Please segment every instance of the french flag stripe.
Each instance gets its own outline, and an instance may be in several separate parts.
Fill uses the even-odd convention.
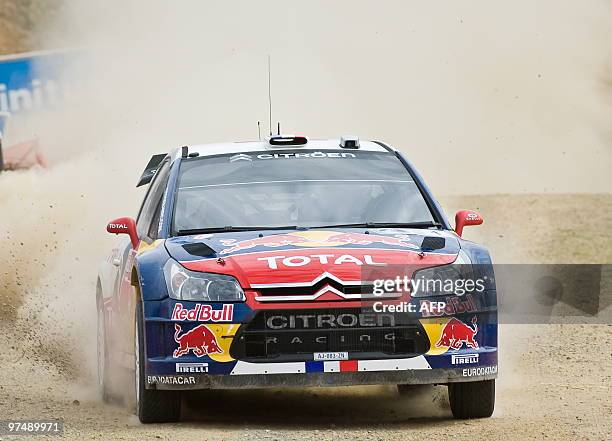
[[[309,373],[320,372],[324,372],[324,362],[322,361],[310,361],[306,362],[306,372]]]
[[[329,362],[324,362],[324,372],[340,372],[340,362],[338,361],[327,361]]]
[[[347,360],[345,361],[340,361],[340,371],[343,372],[354,372],[358,371],[358,360]]]

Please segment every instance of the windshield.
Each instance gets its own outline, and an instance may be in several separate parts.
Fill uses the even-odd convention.
[[[292,151],[258,152],[197,158],[181,161],[173,223],[173,232],[229,227],[280,227],[284,226],[313,227],[338,224],[371,223],[422,223],[433,222],[432,214],[408,171],[394,154],[385,152],[366,152],[339,150],[313,151]]]

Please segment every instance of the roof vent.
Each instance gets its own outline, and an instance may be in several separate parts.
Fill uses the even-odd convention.
[[[357,149],[361,146],[360,145],[359,137],[355,136],[343,136],[340,141],[340,147],[348,149]]]

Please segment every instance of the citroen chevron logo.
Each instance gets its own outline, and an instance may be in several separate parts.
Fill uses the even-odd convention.
[[[252,161],[252,157],[250,155],[244,154],[238,154],[231,156],[229,159],[230,162],[234,162],[242,160],[251,161]]]
[[[281,288],[294,288],[313,287],[324,280],[324,286],[312,294],[286,295],[262,295],[256,296],[256,300],[262,302],[289,301],[316,301],[324,295],[330,293],[344,299],[351,300],[390,298],[401,297],[401,293],[387,293],[380,295],[369,293],[360,293],[348,294],[341,291],[332,286],[331,283],[335,283],[343,286],[365,286],[373,284],[367,281],[344,281],[330,273],[325,272],[320,275],[310,282],[297,282],[264,284],[251,284],[251,288],[258,289]]]

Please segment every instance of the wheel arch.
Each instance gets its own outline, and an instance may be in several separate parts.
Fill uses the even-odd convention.
[[[139,272],[135,264],[132,268],[130,279],[131,284],[134,288],[134,290],[135,300],[138,302],[142,301],[142,294],[140,284]]]
[[[130,284],[134,287],[136,296],[138,301],[152,301],[162,300],[168,297],[168,292],[163,269],[170,256],[163,244],[159,244],[158,246],[136,256],[130,275]]]

